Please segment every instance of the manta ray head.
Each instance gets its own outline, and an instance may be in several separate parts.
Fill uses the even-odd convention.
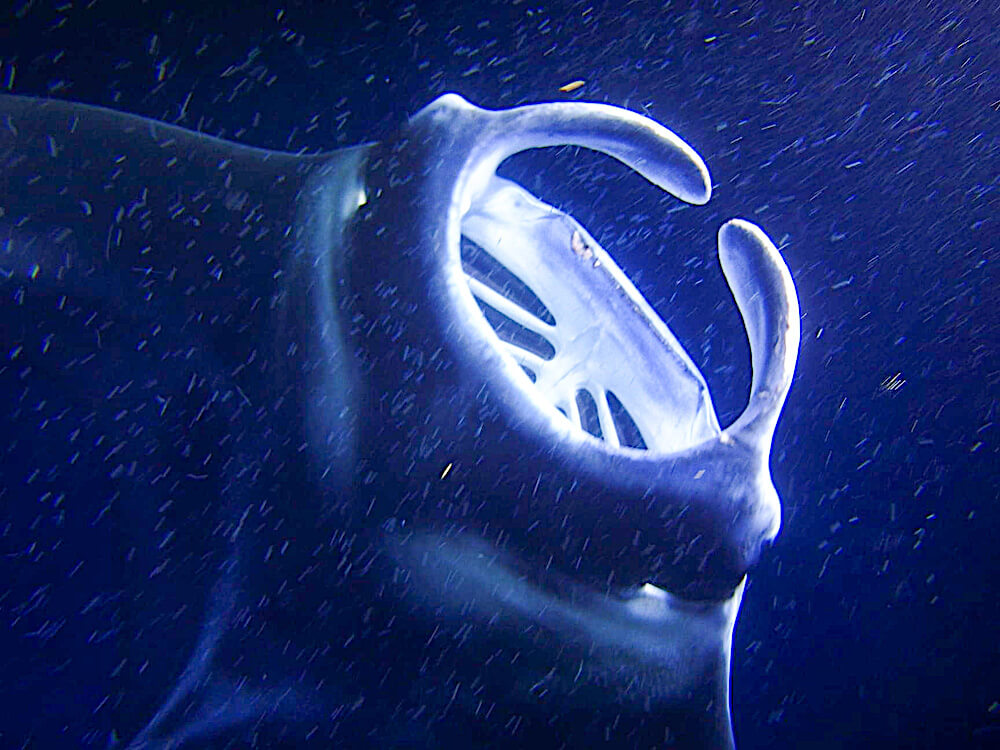
[[[711,191],[707,169],[697,154],[674,134],[646,117],[601,104],[559,103],[488,112],[448,94],[427,106],[390,139],[367,148],[342,172],[316,189],[339,220],[318,228],[330,248],[331,303],[348,358],[316,378],[338,383],[343,405],[337,420],[313,414],[315,443],[337,446],[321,458],[320,474],[339,473],[341,481],[332,505],[370,556],[351,585],[366,589],[364,621],[352,633],[359,660],[378,653],[366,695],[394,718],[380,742],[417,725],[443,742],[486,718],[499,737],[560,741],[624,722],[616,737],[722,748],[732,743],[728,711],[729,647],[746,573],[779,529],[780,508],[767,465],[773,431],[791,381],[798,343],[798,309],[792,280],[775,247],[759,228],[742,220],[728,221],[719,232],[720,261],[748,330],[754,375],[748,407],[729,428],[720,429],[705,381],[672,333],[602,247],[577,221],[495,174],[501,161],[524,149],[571,144],[605,152],[686,203],[705,204]]]

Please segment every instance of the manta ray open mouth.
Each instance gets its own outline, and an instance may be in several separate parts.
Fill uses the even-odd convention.
[[[751,339],[753,375],[749,404],[726,431],[720,429],[705,381],[676,338],[598,242],[577,221],[495,174],[498,164],[520,150],[555,145],[577,145],[605,152],[685,202],[703,204],[712,193],[707,168],[695,152],[668,129],[634,113],[601,104],[546,104],[495,112],[477,108],[455,95],[445,95],[413,117],[396,143],[378,144],[363,167],[362,188],[368,199],[349,228],[348,248],[364,248],[364,262],[348,253],[349,307],[365,372],[372,375],[369,399],[384,405],[361,442],[382,447],[384,456],[366,482],[392,481],[372,489],[374,511],[417,527],[501,536],[503,544],[528,569],[553,570],[599,589],[656,582],[676,595],[705,600],[728,598],[778,528],[780,511],[767,464],[773,428],[790,384],[798,342],[798,306],[790,276],[775,247],[759,228],[742,220],[730,220],[719,231],[720,260]],[[412,489],[391,507],[386,502],[403,476]],[[416,142],[417,158],[401,158]]]
[[[536,388],[539,398],[558,410],[574,426],[612,446],[646,450],[665,430],[648,418],[641,402],[641,382],[657,369],[639,349],[645,342],[608,329],[603,308],[644,309],[645,302],[594,239],[573,219],[534,198],[516,184],[496,177],[485,199],[462,218],[462,261],[469,287],[507,353],[519,364]],[[552,263],[547,253],[563,256]]]
[[[540,201],[512,182],[494,177],[484,200],[478,201],[462,219],[462,259],[469,286],[506,352],[519,364],[536,387],[539,398],[559,411],[572,425],[611,446],[666,451],[687,447],[703,437],[712,413],[704,408],[704,385],[665,377],[679,362],[693,373],[694,367],[672,335],[612,259],[577,221]],[[660,418],[664,407],[675,411],[692,406],[694,419],[687,426]]]

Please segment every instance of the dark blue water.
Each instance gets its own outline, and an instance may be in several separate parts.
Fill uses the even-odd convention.
[[[707,378],[723,423],[740,413],[749,383],[749,352],[714,256],[714,230],[729,217],[743,216],[761,225],[779,245],[796,281],[802,310],[802,342],[794,385],[778,428],[771,468],[783,500],[783,532],[750,577],[733,648],[733,713],[739,747],[995,747],[1000,729],[1000,669],[996,538],[1000,523],[996,420],[1000,395],[1000,316],[996,303],[999,31],[990,3],[615,3],[610,9],[578,4],[425,2],[372,11],[364,4],[254,3],[98,2],[17,2],[0,12],[0,90],[100,104],[265,148],[315,152],[383,137],[433,98],[451,90],[488,109],[563,98],[607,102],[648,114],[682,135],[703,157],[711,170],[716,193],[708,207],[670,212],[677,205],[608,160],[571,150],[516,157],[501,170],[579,219],[622,265],[676,333]],[[558,88],[579,78],[585,85],[568,95]],[[36,710],[27,706],[3,706],[0,712]]]

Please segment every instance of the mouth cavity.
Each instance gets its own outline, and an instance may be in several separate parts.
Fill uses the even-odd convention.
[[[669,452],[687,448],[719,433],[704,381],[681,346],[616,263],[578,221],[539,200],[513,182],[495,176],[461,219],[461,259],[464,281],[495,336],[494,344],[520,368],[537,400],[579,435],[587,435],[612,450]]]
[[[647,601],[665,591],[700,601],[726,599],[755,558],[754,540],[777,533],[780,511],[766,465],[773,429],[790,382],[798,340],[798,309],[787,268],[765,234],[747,221],[731,220],[719,232],[720,261],[749,333],[753,370],[750,401],[744,413],[724,432],[720,429],[705,380],[674,335],[614,261],[580,223],[495,173],[498,165],[520,151],[548,146],[577,145],[608,154],[681,200],[698,204],[708,201],[711,181],[702,160],[673,133],[641,116],[605,105],[573,103],[528,106],[498,113],[476,108],[454,95],[442,97],[412,120],[413,138],[445,145],[448,157],[429,161],[411,174],[387,158],[372,163],[373,184],[414,185],[416,204],[435,228],[420,245],[428,254],[413,257],[432,294],[445,293],[441,328],[412,326],[414,342],[422,343],[428,329],[452,338],[454,358],[484,377],[475,386],[498,406],[481,440],[505,440],[507,448],[484,462],[481,450],[450,475],[483,489],[484,505],[470,513],[469,526],[502,530],[505,545],[533,569],[516,573],[521,581],[553,591],[562,585],[555,577],[567,575],[589,593]],[[414,515],[429,528],[444,531],[456,522],[433,507],[420,505]],[[416,200],[424,183],[432,196],[448,195],[447,211],[428,199]],[[450,412],[444,410],[443,428],[451,429]]]
[[[640,429],[615,391],[603,387],[592,378],[569,384],[554,382],[560,378],[550,374],[561,365],[558,358],[565,358],[567,336],[551,311],[528,284],[503,263],[504,253],[494,244],[493,255],[464,234],[461,249],[462,268],[468,285],[486,320],[497,336],[504,352],[516,362],[530,381],[538,388],[547,387],[544,393],[549,403],[574,427],[612,446],[646,450],[647,446]],[[584,261],[593,258],[593,253],[577,233],[573,233],[570,248]],[[573,369],[563,364],[563,369]]]

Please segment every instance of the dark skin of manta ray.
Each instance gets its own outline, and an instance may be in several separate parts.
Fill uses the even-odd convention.
[[[4,694],[9,705],[34,705],[7,724],[8,735],[55,747],[71,736],[100,747],[156,747],[171,735],[198,747],[469,747],[580,746],[602,737],[615,746],[706,746],[727,718],[711,686],[728,673],[725,661],[707,661],[682,706],[669,693],[662,668],[625,649],[614,659],[594,657],[594,644],[507,614],[490,621],[467,618],[414,591],[417,568],[385,550],[410,543],[426,527],[465,550],[473,539],[487,539],[497,560],[522,579],[576,603],[591,589],[614,594],[652,579],[696,601],[729,596],[757,552],[711,543],[719,518],[665,498],[653,549],[634,540],[651,513],[616,501],[599,481],[607,466],[552,464],[545,441],[510,432],[501,402],[454,353],[427,345],[436,320],[427,306],[411,305],[402,328],[353,289],[384,289],[383,303],[409,305],[390,289],[406,281],[391,255],[413,253],[411,232],[430,203],[381,204],[373,198],[337,238],[313,208],[338,175],[323,157],[299,158],[235,146],[158,124],[93,109],[7,98],[1,102],[11,127],[0,128],[4,196],[2,346],[9,354],[0,375],[9,406],[3,413],[3,472],[9,521],[2,572],[23,638]],[[347,160],[374,196],[423,169],[379,150]],[[322,415],[353,401],[353,443],[326,443]],[[309,250],[316,242],[352,248],[321,265]],[[330,354],[336,316],[352,357],[345,362]],[[464,455],[443,480],[437,455]],[[337,382],[338,394],[323,391],[323,376]],[[337,314],[322,305],[331,286]]]

